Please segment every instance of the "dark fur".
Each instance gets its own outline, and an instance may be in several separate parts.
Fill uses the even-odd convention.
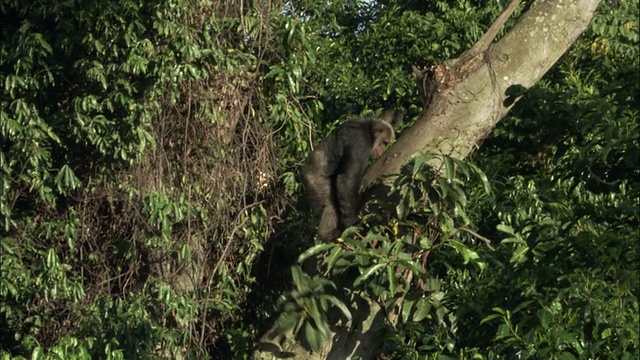
[[[312,205],[321,212],[321,218],[319,226],[319,238],[324,241],[330,241],[340,236],[342,231],[356,222],[360,204],[360,190],[361,182],[368,159],[374,153],[381,156],[384,146],[392,140],[394,135],[391,125],[383,120],[372,118],[360,118],[348,121],[340,126],[317,146],[308,159],[302,170],[303,181],[312,201]]]

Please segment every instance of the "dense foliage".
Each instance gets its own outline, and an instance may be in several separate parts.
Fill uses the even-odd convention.
[[[386,107],[405,107],[410,119],[420,114],[422,103],[411,75],[411,65],[430,65],[455,56],[472,45],[502,9],[504,1],[316,1],[261,2],[153,1],[59,2],[4,1],[0,6],[1,154],[0,352],[3,358],[174,358],[179,355],[197,358],[245,358],[278,309],[285,310],[283,328],[297,325],[309,346],[316,349],[331,329],[327,310],[335,308],[342,318],[351,317],[351,302],[367,295],[390,309],[403,303],[402,310],[383,329],[385,358],[626,358],[639,358],[640,249],[638,242],[640,187],[638,0],[605,1],[585,34],[535,88],[529,90],[468,163],[436,154],[419,155],[397,178],[387,201],[371,203],[362,228],[349,229],[340,243],[313,246],[314,219],[308,214],[296,176],[297,166],[313,144],[342,118]],[[326,273],[310,277],[294,267],[293,285],[289,277],[290,264],[325,253]],[[355,273],[347,292],[335,291],[334,280]],[[432,169],[428,164],[433,157],[441,159],[442,169]],[[273,300],[287,290],[279,309]]]
[[[276,175],[277,159],[267,107],[260,92],[261,57],[273,51],[265,32],[279,21],[259,18],[270,9],[257,9],[246,18],[238,6],[200,2],[163,1],[146,4],[134,1],[86,3],[80,1],[46,2],[3,1],[0,51],[2,84],[2,211],[1,347],[4,354],[119,358],[205,354],[227,333],[226,326],[242,315],[242,304],[255,280],[251,270],[273,228],[271,218],[281,213],[286,195],[269,187]]]

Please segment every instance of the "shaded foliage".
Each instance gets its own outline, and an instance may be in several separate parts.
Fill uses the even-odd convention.
[[[239,311],[254,279],[251,273],[252,265],[286,200],[276,183],[277,153],[259,80],[267,52],[274,53],[267,33],[278,24],[259,15],[271,12],[270,8],[243,9],[242,4],[161,1],[148,4],[128,1],[86,4],[75,1],[26,3],[11,0],[0,5],[3,19],[0,68],[2,79],[2,225],[1,336],[2,350],[17,355],[120,357],[172,356],[179,353],[203,354],[215,343]]]

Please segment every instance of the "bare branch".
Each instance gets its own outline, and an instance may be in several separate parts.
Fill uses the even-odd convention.
[[[487,50],[495,38],[506,22],[513,13],[517,8],[522,1],[523,0],[512,0],[505,8],[502,12],[497,18],[491,26],[485,33],[470,49],[465,52],[465,55],[461,56],[463,58],[467,56],[474,56],[483,52]]]

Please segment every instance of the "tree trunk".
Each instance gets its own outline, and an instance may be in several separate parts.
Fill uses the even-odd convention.
[[[433,80],[437,82],[433,89],[425,91],[432,97],[430,102],[414,125],[405,132],[365,174],[362,186],[367,186],[382,175],[395,174],[416,154],[428,151],[440,152],[463,159],[489,134],[492,129],[507,113],[522,92],[536,83],[555,63],[586,28],[600,0],[537,0],[502,39],[485,49],[474,48],[456,59],[447,61],[435,67]]]
[[[449,60],[432,68],[429,73],[420,71],[416,74],[422,85],[427,99],[422,115],[411,128],[406,130],[402,135],[367,172],[362,185],[367,186],[382,175],[399,173],[401,167],[415,155],[427,151],[439,152],[463,159],[489,134],[492,129],[507,113],[522,93],[536,83],[556,62],[586,28],[600,0],[536,0],[516,24],[499,42],[491,43],[497,31],[520,1],[512,1],[483,38],[472,48],[457,59]],[[266,336],[262,339],[261,349],[255,353],[255,359],[273,359],[287,357],[298,359],[349,359],[355,356],[365,359],[374,359],[379,350],[374,331],[370,331],[373,325],[385,320],[384,311],[372,300],[368,305],[353,311],[354,326],[339,326],[321,353],[311,353],[290,334],[281,335],[279,343]]]

